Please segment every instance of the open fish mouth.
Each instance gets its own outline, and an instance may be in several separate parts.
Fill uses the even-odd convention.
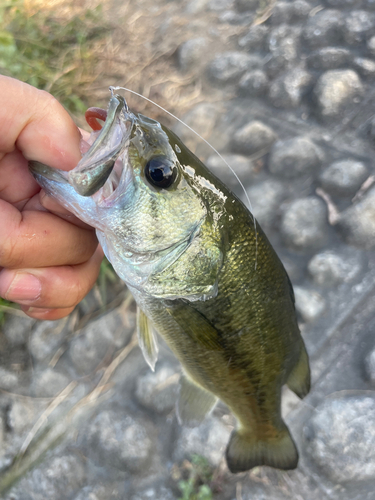
[[[29,161],[29,168],[33,174],[49,180],[61,183],[69,183],[80,196],[87,197],[92,196],[96,204],[101,206],[114,201],[119,187],[128,181],[131,169],[127,168],[128,164],[127,153],[129,139],[135,118],[133,114],[129,112],[125,99],[119,95],[114,95],[110,100],[104,125],[100,132],[94,132],[94,141],[75,168],[69,172],[53,169],[39,162]],[[97,118],[103,119],[106,112]]]

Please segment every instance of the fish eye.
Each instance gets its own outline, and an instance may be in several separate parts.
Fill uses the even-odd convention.
[[[168,188],[172,185],[176,178],[177,174],[177,169],[172,161],[165,157],[154,157],[149,160],[145,167],[145,175],[149,183],[153,186],[159,188]]]

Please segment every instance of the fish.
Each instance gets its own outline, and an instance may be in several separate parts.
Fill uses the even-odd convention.
[[[187,148],[174,132],[154,119],[130,111],[124,97],[113,93],[108,106],[107,117],[95,140],[76,167],[68,173],[34,161],[29,162],[30,171],[43,189],[83,221],[96,228],[99,242],[117,274],[127,285],[137,304],[137,327],[139,343],[147,363],[154,369],[158,354],[156,331],[161,335],[182,365],[176,412],[180,424],[197,427],[221,400],[236,417],[237,424],[230,436],[225,455],[229,471],[238,473],[263,465],[285,470],[297,468],[299,451],[281,415],[281,390],[285,384],[301,399],[309,392],[310,372],[307,352],[297,322],[292,285],[281,261],[250,210]]]

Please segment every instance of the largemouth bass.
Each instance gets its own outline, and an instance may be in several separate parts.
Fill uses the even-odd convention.
[[[229,470],[235,474],[263,464],[282,469],[294,469],[298,462],[297,449],[281,416],[281,390],[284,383],[301,398],[309,392],[310,378],[308,358],[296,319],[293,290],[285,269],[265,235],[249,211],[168,128],[156,121],[130,112],[123,97],[114,94],[109,105],[107,119],[98,137],[75,169],[69,172],[60,171],[36,162],[30,162],[31,172],[42,187],[79,218],[96,228],[99,241],[118,275],[126,282],[138,305],[137,317],[139,342],[148,364],[153,368],[157,358],[157,345],[154,328],[160,333],[183,366],[177,409],[178,421],[190,426],[198,425],[213,408],[219,398],[229,407],[237,419],[238,425],[231,435],[225,454]]]

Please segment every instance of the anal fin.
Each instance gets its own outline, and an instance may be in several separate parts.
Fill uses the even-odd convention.
[[[180,378],[180,392],[178,397],[176,410],[179,423],[188,427],[194,427],[199,425],[212,410],[217,402],[217,398],[216,396],[197,385],[186,376],[183,373]]]
[[[266,465],[272,467],[285,470],[295,469],[298,464],[298,453],[296,447],[286,426],[283,423],[283,427],[278,431],[277,436],[271,439],[261,439],[256,435],[256,431],[252,432],[245,429],[234,430],[231,435],[229,443],[226,452],[226,459],[229,470],[233,473],[237,473],[246,471],[258,466]]]
[[[138,342],[143,354],[146,361],[149,364],[150,368],[154,371],[158,355],[158,347],[156,339],[155,334],[153,330],[151,322],[141,309],[137,306],[137,326]]]
[[[310,370],[308,356],[304,345],[302,342],[301,347],[301,352],[298,361],[291,372],[287,381],[287,386],[301,399],[307,395],[310,389]]]

